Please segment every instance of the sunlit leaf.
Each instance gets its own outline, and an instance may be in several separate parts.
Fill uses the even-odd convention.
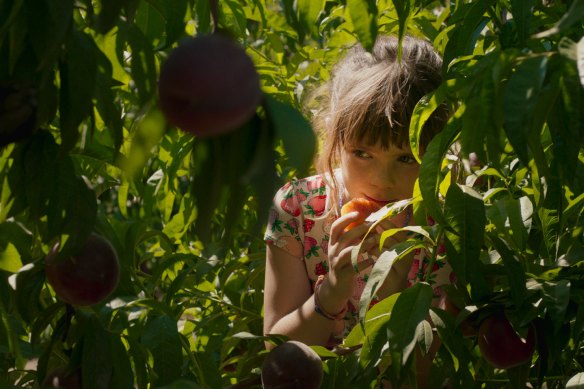
[[[15,246],[10,243],[8,243],[3,249],[0,245],[0,269],[9,272],[13,273],[17,271],[22,267],[21,257],[17,250]]]
[[[554,24],[554,26],[542,32],[535,34],[534,38],[538,39],[548,37],[552,35],[557,34],[564,31],[576,23],[582,20],[584,16],[584,0],[574,0],[571,5],[567,12]]]
[[[367,0],[347,0],[347,6],[350,17],[353,23],[359,41],[367,51],[371,51],[375,42],[377,34],[377,8],[375,1]]]
[[[317,21],[319,15],[322,11],[324,4],[324,0],[298,0],[296,3],[298,14],[299,20],[305,27],[314,37],[318,37],[318,25]]]

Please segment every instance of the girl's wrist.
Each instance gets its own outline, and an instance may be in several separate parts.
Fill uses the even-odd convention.
[[[328,277],[321,275],[316,282],[314,290],[315,310],[320,314],[332,320],[342,320],[347,310],[348,298],[339,297],[335,295],[330,285]]]

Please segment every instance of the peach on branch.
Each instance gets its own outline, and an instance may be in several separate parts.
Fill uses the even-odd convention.
[[[312,348],[301,342],[292,340],[281,344],[274,348],[268,355],[262,364],[261,375],[262,384],[264,389],[288,388],[305,389],[314,389],[319,388],[323,378],[323,372],[322,361],[316,352]]]
[[[245,123],[254,115],[262,97],[259,80],[259,76],[251,59],[240,45],[230,38],[216,33],[208,35],[189,38],[172,51],[161,68],[159,80],[159,104],[169,123],[185,131],[200,137],[210,137],[233,131]]]
[[[45,259],[45,272],[49,283],[53,288],[58,297],[69,304],[79,306],[90,306],[98,303],[110,295],[117,286],[119,281],[120,266],[116,251],[108,241],[99,235],[91,233],[79,252],[74,255],[64,258],[58,257],[59,244],[55,244]]]

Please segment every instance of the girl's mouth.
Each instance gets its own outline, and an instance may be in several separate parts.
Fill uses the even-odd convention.
[[[369,200],[379,204],[382,206],[384,206],[390,203],[396,202],[397,200],[398,199],[382,200],[374,198],[373,198],[367,195],[364,196]]]

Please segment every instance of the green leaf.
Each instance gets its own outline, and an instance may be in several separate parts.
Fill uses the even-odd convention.
[[[76,176],[73,164],[69,156],[64,156],[58,159],[54,172],[58,173],[54,179],[54,189],[48,194],[47,217],[47,228],[49,240],[64,234],[69,237],[66,242],[61,248],[61,253],[71,253],[80,247],[92,230],[95,223],[97,211],[97,201],[95,193],[87,185],[84,180]]]
[[[549,311],[550,316],[554,319],[553,323],[555,332],[559,331],[564,322],[560,319],[566,317],[568,305],[570,301],[570,297],[572,286],[569,280],[560,280],[556,283],[546,283],[543,285],[545,306]]]
[[[145,37],[147,39],[152,43],[154,47],[160,46],[164,40],[165,24],[166,22],[165,13],[168,2],[161,0],[154,0],[152,1],[141,1],[136,12],[135,19],[135,25],[141,30]]]
[[[484,0],[480,1],[476,1],[466,4],[462,4],[458,6],[449,21],[451,25],[458,27],[454,29],[452,35],[449,39],[444,52],[443,59],[443,69],[446,71],[456,57],[461,57],[472,54],[476,46],[476,43],[483,29],[489,20],[485,15],[488,9],[493,6],[494,0]]]
[[[22,267],[16,274],[15,292],[16,302],[16,307],[20,315],[26,323],[30,323],[44,310],[40,300],[40,296],[44,285],[45,279],[44,269],[41,262],[35,262]]]
[[[399,26],[398,37],[400,44],[398,51],[398,58],[401,58],[401,43],[404,37],[407,32],[407,27],[411,16],[412,10],[415,6],[415,0],[391,0],[394,6],[398,17]]]
[[[188,4],[188,0],[165,0],[163,1],[166,13],[165,15],[166,21],[165,20],[166,35],[165,44],[162,48],[168,47],[175,42],[179,40],[185,33],[186,24],[185,19]]]
[[[138,100],[140,105],[144,106],[152,99],[156,92],[157,78],[158,72],[154,55],[153,45],[135,25],[129,24],[120,29],[118,36],[117,45],[123,47],[122,39],[125,39],[131,50],[131,58],[130,62],[132,78],[138,91]]]
[[[320,34],[319,31],[318,18],[323,9],[324,4],[324,0],[298,0],[296,4],[298,12],[298,19],[314,38],[318,38]]]
[[[265,107],[269,115],[269,119],[276,131],[277,136],[283,140],[285,151],[291,165],[297,169],[297,176],[303,176],[307,174],[311,165],[316,148],[316,138],[314,133],[310,124],[302,114],[294,108],[277,100],[269,95],[265,95]]]
[[[433,307],[430,311],[430,317],[434,326],[435,327],[442,342],[449,352],[458,362],[459,368],[463,370],[466,369],[466,361],[472,360],[471,354],[463,342],[463,336],[459,327],[455,324],[455,319],[452,314],[443,310]]]
[[[145,327],[142,337],[142,344],[151,352],[154,362],[154,372],[157,374],[156,385],[166,385],[171,383],[181,377],[181,369],[183,361],[182,348],[180,337],[177,328],[177,323],[171,318],[167,316],[159,316],[153,318]]]
[[[55,181],[53,175],[57,168],[57,163],[58,147],[52,135],[48,132],[44,131],[40,131],[27,142],[22,150],[22,161],[24,169],[21,173],[23,180],[25,195],[33,217],[38,218],[45,214],[47,201],[55,186]]]
[[[526,166],[529,164],[528,145],[528,137],[534,112],[547,70],[547,57],[541,56],[528,58],[518,65],[516,70],[512,75],[506,87],[503,98],[504,120],[504,129],[511,144],[522,163]]]
[[[29,263],[32,259],[32,235],[23,225],[18,222],[7,221],[7,222],[0,223],[0,245],[7,244],[13,245],[23,263]]]
[[[371,51],[374,45],[376,39],[378,27],[377,26],[377,6],[375,1],[371,0],[347,0],[347,6],[350,17],[359,41],[366,50]]]
[[[549,29],[534,35],[533,38],[538,39],[549,37],[549,36],[563,32],[575,24],[581,22],[584,17],[584,0],[574,0],[571,4],[570,9],[555,23],[553,27]]]
[[[81,360],[82,366],[82,377],[83,387],[89,389],[101,389],[110,387],[113,370],[112,351],[110,344],[110,336],[107,330],[101,324],[96,317],[88,317],[84,328],[83,335]]]
[[[553,74],[554,78],[559,77],[557,84],[553,82],[552,87],[559,87],[560,96],[552,102],[543,102],[548,104],[549,113],[546,118],[551,133],[553,144],[552,150],[554,158],[559,164],[562,177],[566,182],[573,182],[577,169],[573,168],[579,163],[578,158],[584,138],[584,115],[581,108],[584,104],[584,89],[579,81],[576,67],[568,60],[564,60],[561,68],[556,70]],[[584,59],[584,37],[578,45],[582,47],[580,59]]]
[[[101,9],[98,15],[97,14],[96,22],[94,27],[96,31],[102,34],[108,33],[117,23],[119,19],[122,8],[124,5],[125,1],[103,1],[101,4]]]
[[[359,317],[364,320],[366,312],[372,300],[375,296],[377,291],[387,277],[395,261],[402,259],[416,248],[424,248],[425,246],[415,241],[406,241],[397,244],[390,250],[383,252],[375,262],[366,283],[359,302]]]
[[[110,343],[112,366],[113,369],[110,384],[110,388],[129,388],[134,386],[134,376],[128,353],[120,336],[115,333],[109,333],[108,339]]]
[[[110,133],[114,143],[114,147],[116,151],[122,146],[123,140],[123,127],[121,111],[115,101],[113,90],[113,68],[112,64],[106,55],[100,50],[96,51],[97,59],[97,76],[95,96],[96,100],[95,104],[98,111],[105,124],[106,128]]]
[[[416,340],[423,354],[424,355],[428,354],[433,342],[434,338],[431,324],[426,320],[421,321],[416,328]]]
[[[210,3],[209,1],[196,1],[195,3],[194,10],[196,10],[196,15],[198,22],[198,31],[203,34],[210,33],[212,30],[211,20]]]
[[[525,250],[528,236],[531,229],[534,209],[529,197],[525,196],[516,199],[508,197],[497,201],[494,205],[499,211],[499,220],[495,222],[498,230],[503,233],[509,240],[515,244],[516,249],[521,251]]]
[[[458,278],[471,284],[471,294],[479,299],[485,295],[488,288],[485,280],[481,262],[479,257],[484,237],[484,229],[486,224],[485,207],[480,195],[471,188],[456,184],[450,186],[446,195],[445,208],[445,214],[449,228],[445,231],[448,260]]]
[[[372,338],[376,336],[376,331],[389,320],[390,315],[394,305],[400,293],[396,293],[380,301],[368,310],[362,323],[353,327],[353,328],[344,340],[343,345],[347,347],[352,347],[365,343],[365,337]]]
[[[514,251],[509,248],[505,242],[498,237],[490,235],[490,239],[496,249],[501,256],[506,272],[510,289],[511,298],[517,309],[526,303],[527,292],[526,283],[526,276],[525,271],[514,254]]]
[[[423,158],[420,168],[419,179],[420,191],[423,198],[424,204],[427,208],[429,213],[439,225],[447,225],[446,219],[444,218],[441,206],[438,197],[439,186],[442,181],[441,169],[444,156],[460,131],[460,118],[464,110],[464,105],[457,111],[444,129],[434,137],[428,146]]]
[[[387,325],[392,313],[396,302],[401,293],[396,293],[384,299],[372,307],[369,311],[363,324],[356,325],[351,331],[344,342],[344,346],[353,347],[362,344],[362,348],[359,357],[359,362],[362,367],[366,368],[374,365],[381,355],[382,349],[386,345],[388,340]]]
[[[22,266],[22,261],[19,253],[15,246],[11,243],[7,242],[5,246],[0,243],[0,269],[8,272],[13,273],[17,272]]]
[[[534,6],[534,0],[511,0],[511,10],[517,31],[518,38],[521,45],[523,45],[530,34],[531,24],[531,20],[533,16]]]
[[[30,35],[32,45],[39,59],[37,69],[52,65],[58,57],[61,52],[61,47],[65,41],[71,28],[73,9],[73,3],[69,0],[41,0],[33,2],[26,2],[28,21],[29,26],[35,26],[27,30]],[[48,31],[52,32],[49,34],[45,33]]]
[[[410,145],[412,152],[418,163],[421,163],[420,155],[422,151],[420,141],[422,134],[423,127],[433,112],[437,109],[439,105],[443,103],[446,97],[446,89],[450,87],[444,83],[438,89],[419,100],[415,107],[410,121],[409,134]]]
[[[74,30],[68,43],[66,53],[60,65],[60,102],[59,106],[62,142],[61,146],[66,151],[70,150],[76,143],[79,136],[78,127],[84,119],[89,116],[92,105],[92,100],[95,89],[97,74],[97,60],[96,51],[99,50],[92,39],[86,34]]]
[[[432,286],[424,282],[420,282],[404,290],[400,295],[393,308],[387,327],[389,337],[388,340],[392,351],[401,355],[401,361],[393,361],[398,364],[405,365],[414,349],[416,342],[416,330],[419,324],[427,317],[431,305],[433,294]]]

